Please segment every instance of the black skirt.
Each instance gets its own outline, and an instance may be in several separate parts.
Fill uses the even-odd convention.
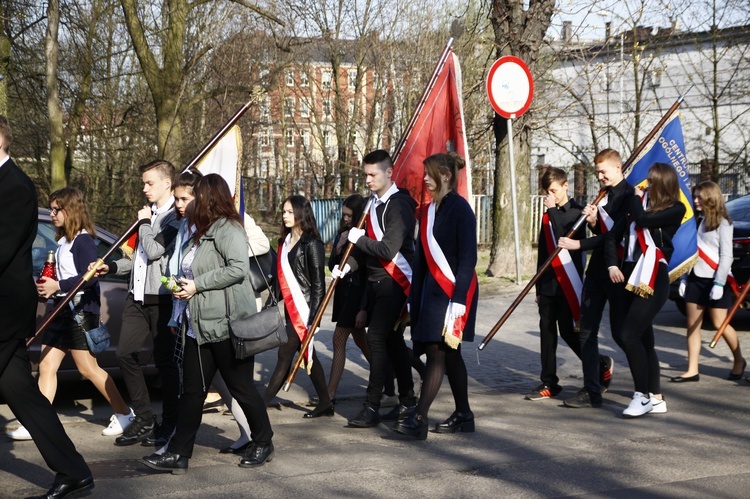
[[[727,309],[731,307],[733,294],[731,288],[725,284],[724,293],[720,300],[710,300],[710,293],[713,286],[713,278],[704,278],[696,276],[691,272],[688,276],[684,300],[689,303],[694,303],[705,308]]]
[[[43,334],[42,344],[61,349],[80,350],[88,350],[88,345],[82,328],[74,318],[70,309],[63,309],[60,313],[48,327]],[[82,312],[79,316],[81,317],[83,327],[87,330],[93,329],[99,326],[100,315],[86,312]]]

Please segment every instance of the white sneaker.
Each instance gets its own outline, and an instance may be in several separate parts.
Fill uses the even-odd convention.
[[[652,411],[653,407],[651,399],[640,392],[635,392],[632,400],[628,408],[623,411],[623,416],[632,418],[644,415]]]
[[[652,409],[651,414],[662,414],[667,412],[667,405],[665,400],[662,395],[662,399],[658,399],[654,397],[654,394],[650,393],[650,400],[652,404]]]
[[[108,427],[103,430],[101,434],[105,436],[120,436],[126,428],[130,425],[135,416],[132,408],[128,414],[113,414],[110,419],[110,423]]]
[[[29,432],[24,426],[21,426],[15,430],[9,431],[6,433],[9,438],[16,441],[20,441],[33,440]]]

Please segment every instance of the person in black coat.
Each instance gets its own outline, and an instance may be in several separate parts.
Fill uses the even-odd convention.
[[[292,195],[282,202],[282,215],[283,225],[278,254],[279,277],[274,284],[274,293],[284,299],[288,342],[279,347],[277,365],[272,375],[263,398],[267,406],[282,387],[294,359],[306,335],[314,333],[309,328],[322,303],[325,293],[325,249],[319,234],[310,202],[304,196]],[[314,410],[303,414],[304,418],[314,418],[334,415],[334,410],[328,393],[323,369],[314,351],[311,360],[310,376],[318,397],[318,403]],[[306,303],[297,303],[294,298],[295,282]],[[294,276],[282,275],[284,267],[288,268]],[[289,283],[286,288],[283,281]]]
[[[0,116],[0,308],[0,394],[19,421],[28,431],[46,463],[56,474],[53,485],[44,497],[60,497],[93,489],[94,481],[90,470],[66,433],[52,405],[40,391],[37,382],[32,375],[28,351],[25,345],[25,339],[34,335],[37,303],[37,292],[33,279],[32,246],[37,234],[37,195],[35,185],[15,164],[8,154],[12,138],[12,132],[6,117]]]
[[[626,417],[637,417],[651,412],[666,413],[666,404],[660,390],[660,369],[655,347],[653,320],[668,298],[670,285],[668,270],[668,263],[674,249],[671,239],[680,227],[686,208],[680,199],[679,181],[675,170],[670,164],[656,163],[649,167],[646,192],[637,189],[630,205],[627,217],[616,224],[605,239],[605,257],[610,279],[614,283],[625,283],[626,294],[623,303],[624,318],[620,338],[620,344],[627,356],[636,389],[631,402],[622,414]],[[618,256],[618,246],[622,242],[624,250],[622,257]]]
[[[469,203],[455,191],[458,171],[466,165],[458,155],[441,153],[425,158],[425,183],[433,198],[433,202],[422,207],[418,246],[409,301],[412,324],[411,335],[414,342],[427,356],[426,372],[416,412],[405,420],[397,422],[393,428],[397,432],[420,439],[426,439],[428,427],[428,411],[437,394],[446,373],[453,393],[456,410],[448,419],[434,427],[437,433],[474,432],[474,417],[468,402],[468,376],[461,352],[461,342],[473,342],[478,296],[478,290],[475,269],[477,261],[476,220]]]

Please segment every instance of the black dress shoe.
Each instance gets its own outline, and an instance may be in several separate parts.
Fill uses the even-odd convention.
[[[685,377],[681,376],[671,377],[669,381],[677,383],[692,382],[698,382],[700,379],[700,374],[696,374],[696,375]]]
[[[334,415],[334,408],[332,404],[324,408],[317,407],[312,411],[307,412],[303,416],[303,418],[316,418],[324,416],[330,417]]]
[[[39,496],[34,496],[26,499],[56,499],[66,497],[79,497],[86,492],[91,491],[95,486],[94,481],[92,476],[89,476],[79,481],[71,484],[56,483],[48,490],[46,494]]]
[[[384,415],[379,418],[383,421],[401,421],[405,420],[416,413],[416,405],[410,406],[398,405]]]
[[[163,454],[153,454],[149,456],[144,456],[141,460],[141,462],[150,468],[159,471],[171,472],[173,475],[186,474],[188,467],[188,458],[174,453],[166,452]]]
[[[175,431],[175,426],[171,424],[165,424],[163,423],[156,426],[151,436],[149,436],[142,441],[142,446],[152,446],[160,448],[167,444]]]
[[[401,434],[413,437],[419,440],[425,440],[427,437],[428,427],[428,423],[427,419],[418,414],[414,414],[403,421],[399,421],[393,426],[393,430]]]
[[[728,374],[727,380],[733,381],[737,381],[743,378],[745,370],[747,366],[747,364],[746,360],[743,360],[742,372],[738,374],[735,374],[730,371],[729,376]]]
[[[146,439],[152,436],[156,423],[156,417],[147,420],[136,415],[131,424],[126,428],[121,436],[116,438],[115,445],[120,446],[124,446],[133,445]]]
[[[247,442],[239,447],[234,448],[230,446],[224,448],[220,450],[221,455],[222,454],[228,454],[230,453],[238,455],[243,455],[246,449],[250,446],[251,442]]]
[[[472,412],[461,413],[459,412],[454,412],[448,419],[443,422],[436,425],[435,430],[436,433],[475,432],[474,416]]]
[[[380,423],[380,417],[377,411],[373,408],[365,406],[355,418],[348,420],[349,426],[354,427],[363,428],[367,428],[375,426]]]
[[[264,444],[263,445],[253,442],[247,449],[239,465],[239,466],[244,468],[261,466],[268,462],[272,461],[275,450],[272,443]]]

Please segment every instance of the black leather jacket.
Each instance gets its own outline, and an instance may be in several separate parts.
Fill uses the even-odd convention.
[[[325,295],[325,251],[323,243],[318,239],[303,236],[299,241],[291,259],[290,265],[309,306],[310,310],[308,325],[312,323]],[[274,285],[274,294],[281,299],[280,289],[277,279]]]

